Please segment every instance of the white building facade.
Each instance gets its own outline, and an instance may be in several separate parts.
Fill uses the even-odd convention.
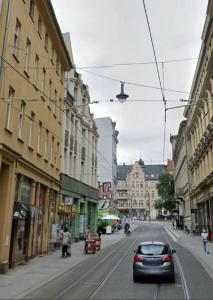
[[[100,197],[105,199],[110,198],[108,203],[110,204],[112,208],[115,207],[116,196],[117,192],[117,152],[118,136],[119,132],[116,129],[116,123],[112,121],[110,117],[103,118],[95,118],[95,122],[97,126],[99,136],[98,143],[98,179],[100,187]]]
[[[61,179],[62,188],[61,195],[61,227],[67,226],[72,231],[72,235],[77,239],[83,237],[85,228],[89,225],[94,233],[96,232],[97,220],[97,206],[98,200],[97,177],[97,145],[98,135],[96,126],[89,108],[90,98],[88,88],[83,82],[79,73],[74,68],[65,75],[65,79],[66,85],[64,103],[64,120],[63,125],[64,147],[62,148]],[[72,61],[74,66],[70,37],[66,32],[63,36]]]

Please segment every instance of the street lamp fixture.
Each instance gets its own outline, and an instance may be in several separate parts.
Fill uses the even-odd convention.
[[[121,92],[117,95],[116,96],[116,97],[118,100],[119,101],[122,103],[124,103],[127,99],[129,96],[130,95],[125,94],[124,91],[124,82],[121,82]]]

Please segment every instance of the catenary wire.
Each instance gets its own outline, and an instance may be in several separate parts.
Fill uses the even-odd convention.
[[[2,57],[0,58],[8,65],[18,74],[31,85],[33,86],[33,83],[28,79],[13,66],[5,59]],[[107,163],[107,165],[108,163],[111,169],[112,166],[108,160],[104,157],[100,151],[97,151],[97,155],[98,153]],[[53,102],[55,101],[50,98],[43,92],[39,89],[38,89],[41,93],[43,95],[51,101]],[[92,145],[92,142],[86,137],[85,139]],[[62,110],[60,111],[64,112],[61,108],[61,107],[57,105],[55,106],[59,108],[59,110]],[[81,129],[77,128],[80,133],[81,133]],[[70,120],[72,119],[70,118],[69,118]]]

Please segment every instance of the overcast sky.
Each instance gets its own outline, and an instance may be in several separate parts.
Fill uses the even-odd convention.
[[[155,64],[139,64],[138,65],[120,66],[90,69],[79,69],[85,84],[89,86],[91,101],[100,101],[100,103],[90,105],[95,117],[111,117],[119,131],[118,158],[118,163],[133,163],[141,157],[147,163],[162,163],[163,155],[163,131],[164,113],[161,92],[160,90],[133,85],[134,83],[159,87],[159,84]],[[154,58],[144,11],[142,0],[52,0],[56,15],[62,32],[70,32],[75,65],[79,68],[83,67],[104,66],[127,63],[153,62]],[[198,58],[201,44],[201,36],[206,14],[207,0],[146,0],[146,5],[158,61],[164,61],[189,58]],[[165,91],[168,107],[181,105],[180,99],[187,99],[190,89],[197,60],[187,60],[187,61],[164,63],[164,82],[165,88],[181,91],[187,93],[180,93]],[[170,134],[177,134],[179,124],[183,117],[183,109],[176,109],[167,111],[165,160],[171,156]],[[126,82],[125,91],[129,96],[128,101],[122,104],[117,101],[109,102],[110,98],[116,100],[116,96],[120,91],[120,81]],[[144,102],[134,100],[161,100],[154,102],[148,101]],[[162,81],[162,65],[159,64],[160,73]]]

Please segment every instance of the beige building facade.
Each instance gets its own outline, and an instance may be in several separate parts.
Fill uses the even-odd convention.
[[[22,261],[48,251],[53,241],[52,224],[57,223],[57,213],[60,189],[60,161],[62,138],[64,83],[64,73],[71,68],[71,62],[50,1],[30,1],[3,0],[0,18],[0,49],[1,53],[0,78],[0,224],[1,228],[0,237],[0,268],[2,272]]]
[[[180,123],[178,133],[175,137],[174,135],[170,137],[170,141],[172,145],[172,155],[175,167],[173,174],[174,179],[175,193],[175,198],[178,211],[177,217],[180,225],[186,228],[191,231],[191,202],[189,192],[189,179],[190,173],[189,175],[188,156],[188,150],[186,140],[186,119]]]
[[[131,218],[135,218],[143,220],[156,219],[157,215],[157,211],[155,208],[155,204],[159,199],[157,188],[160,173],[167,170],[165,165],[145,165],[141,158],[140,160],[133,165],[128,165],[124,164],[118,166],[118,170],[117,199],[117,208],[119,211],[121,216],[123,215]]]
[[[209,1],[207,10],[207,14],[202,35],[202,44],[198,61],[191,89],[191,99],[188,103],[189,105],[185,110],[184,114],[187,119],[187,125],[186,132],[189,151],[190,187],[190,194],[192,206],[192,226],[198,226],[200,231],[204,228],[208,230],[209,236],[212,240],[213,236],[213,99],[213,21],[213,1]]]

